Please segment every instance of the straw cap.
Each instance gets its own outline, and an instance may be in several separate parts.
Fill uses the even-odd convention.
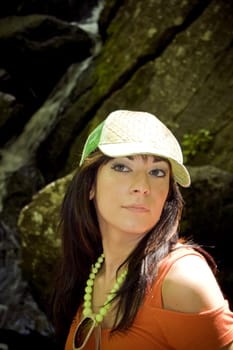
[[[189,172],[183,164],[183,157],[181,148],[177,140],[170,130],[156,117],[150,113],[138,111],[118,110],[109,114],[107,118],[93,130],[87,139],[85,144],[80,162],[80,166],[88,155],[98,148],[102,153],[110,157],[121,157],[140,154],[145,154],[156,155],[165,158],[170,162],[174,179],[177,183],[184,187],[188,187],[191,184]]]

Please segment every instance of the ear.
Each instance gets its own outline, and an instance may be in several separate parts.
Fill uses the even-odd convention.
[[[89,193],[89,200],[92,200],[93,199],[95,195],[95,190],[93,185]]]

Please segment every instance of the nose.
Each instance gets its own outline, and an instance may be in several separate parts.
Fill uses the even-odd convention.
[[[147,176],[147,174],[137,174],[139,175],[135,175],[132,181],[130,188],[130,192],[133,193],[137,193],[145,195],[148,195],[150,192],[150,185]]]

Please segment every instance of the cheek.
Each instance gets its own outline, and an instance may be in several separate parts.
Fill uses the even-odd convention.
[[[98,181],[96,185],[95,194],[95,203],[97,212],[103,216],[107,215],[108,217],[116,215],[115,214],[115,210],[117,210],[124,200],[125,197],[124,190],[123,186],[120,186],[114,181],[110,178],[106,178]]]
[[[166,186],[164,186],[158,190],[158,189],[154,191],[153,196],[153,202],[156,206],[158,205],[161,209],[162,212],[164,206],[165,206],[169,191],[168,187]]]
[[[107,221],[108,221],[115,215],[114,204],[115,203],[110,193],[106,189],[106,192],[104,193],[100,191],[96,190],[94,201],[96,213],[100,224],[100,221],[101,223],[103,219]]]

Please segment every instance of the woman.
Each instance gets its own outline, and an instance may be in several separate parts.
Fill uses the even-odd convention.
[[[210,267],[215,268],[212,258],[197,246],[179,239],[178,234],[183,202],[178,186],[188,187],[190,183],[190,176],[183,163],[182,151],[176,139],[169,129],[152,114],[136,111],[118,110],[110,114],[89,136],[84,147],[79,168],[71,183],[65,196],[62,208],[61,230],[63,241],[63,257],[53,301],[54,324],[65,350],[79,349],[126,350],[166,350],[170,349],[183,350],[208,350],[233,349],[233,316]]]

